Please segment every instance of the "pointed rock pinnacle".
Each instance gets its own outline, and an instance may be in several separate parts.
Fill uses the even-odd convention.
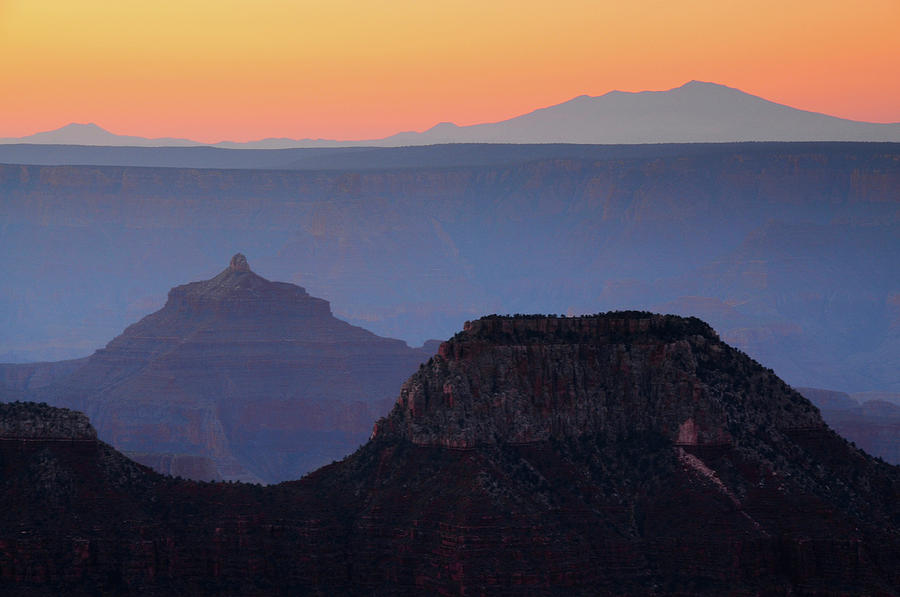
[[[231,259],[229,267],[230,271],[241,272],[249,272],[250,268],[247,260],[245,256],[241,253],[236,253]]]

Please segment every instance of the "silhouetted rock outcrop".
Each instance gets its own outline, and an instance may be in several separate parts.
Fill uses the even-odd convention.
[[[0,438],[26,440],[36,439],[45,440],[59,439],[76,440],[96,440],[97,436],[87,417],[82,413],[66,409],[54,408],[47,405],[28,402],[15,402],[11,403],[0,403]]]
[[[429,354],[423,349],[412,349],[402,341],[383,338],[334,318],[327,301],[313,297],[297,285],[267,280],[252,271],[244,254],[235,254],[226,270],[209,280],[181,285],[171,290],[165,307],[132,325],[67,376],[29,393],[39,399],[86,412],[96,424],[100,437],[122,450],[143,453],[142,461],[151,464],[174,463],[174,454],[213,461],[217,470],[212,476],[203,467],[199,479],[220,478],[272,482],[294,479],[319,466],[345,456],[365,441],[375,420],[387,410],[401,383]],[[165,466],[163,472],[191,471]]]
[[[814,406],[757,363],[721,342],[700,320],[625,311],[575,319],[552,317],[488,317],[470,324],[406,382],[394,410],[378,423],[372,439],[353,455],[297,481],[267,488],[180,482],[164,479],[114,455],[75,454],[52,442],[39,451],[1,442],[0,488],[7,507],[0,514],[0,589],[9,594],[145,592],[191,594],[410,594],[851,595],[896,594],[900,588],[900,471],[850,446],[823,424]],[[53,457],[60,485],[34,482],[38,462]],[[61,504],[51,521],[46,503]]]

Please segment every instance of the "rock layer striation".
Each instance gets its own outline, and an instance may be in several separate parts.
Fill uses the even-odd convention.
[[[389,430],[418,445],[440,445],[457,448],[471,448],[481,444],[529,443],[599,434],[614,442],[634,433],[649,431],[662,434],[668,441],[689,445],[732,445],[733,437],[729,428],[747,406],[746,397],[712,387],[698,373],[714,365],[735,366],[713,330],[698,320],[659,315],[637,317],[627,313],[620,317],[578,317],[489,318],[467,323],[462,333],[440,347],[439,354],[402,386],[398,408],[376,428],[376,436]],[[757,425],[768,425],[773,431],[821,425],[816,412],[790,388],[771,378],[758,390],[766,393],[769,403]]]
[[[327,301],[310,296],[301,286],[270,281],[252,272],[245,256],[237,253],[226,269],[212,279],[173,287],[164,308],[135,323],[70,374],[33,392],[38,399],[86,412],[97,427],[101,438],[122,450],[147,454],[143,459],[147,463],[182,462],[189,457],[214,461],[216,471],[205,471],[201,477],[273,482],[296,478],[321,465],[344,456],[364,442],[376,418],[386,412],[402,381],[430,354],[424,349],[412,349],[402,341],[383,338],[333,317]]]
[[[92,454],[50,442],[42,447],[0,442],[0,490],[8,507],[0,512],[0,588],[7,594],[176,593],[180,594],[523,595],[884,595],[900,593],[900,471],[851,446],[823,424],[816,408],[763,367],[720,341],[701,320],[623,311],[576,319],[552,317],[488,317],[470,324],[406,382],[392,412],[376,424],[372,439],[353,455],[296,481],[272,487],[190,483],[163,478],[108,452],[99,441]]]

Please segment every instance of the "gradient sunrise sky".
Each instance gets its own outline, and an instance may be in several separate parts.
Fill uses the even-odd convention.
[[[351,1],[213,0],[0,0],[0,137],[25,135],[75,122],[94,122],[118,134],[183,137],[208,142],[253,140],[266,137],[357,139],[381,137],[405,130],[424,130],[443,120],[463,125],[505,119],[582,94],[600,95],[614,89],[629,91],[669,89],[693,79],[722,83],[791,106],[852,119],[883,122],[900,122],[900,0],[658,0],[600,1],[462,0],[450,2],[414,0]]]

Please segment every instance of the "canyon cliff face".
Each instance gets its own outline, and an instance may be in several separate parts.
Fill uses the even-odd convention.
[[[253,257],[253,266],[273,279],[293,282],[330,301],[337,317],[380,334],[419,345],[427,338],[449,338],[464,321],[485,313],[563,312],[577,314],[630,307],[704,318],[727,340],[797,385],[864,391],[898,391],[900,336],[896,325],[900,272],[900,145],[873,143],[752,143],[630,146],[563,146],[469,145],[416,148],[345,150],[293,171],[272,163],[267,170],[232,163],[219,169],[0,165],[0,218],[6,226],[0,240],[0,276],[0,361],[21,361],[84,357],[138,318],[161,307],[173,280],[195,280],[199,272],[218,273],[222,258],[240,249]]]
[[[165,307],[134,324],[72,372],[49,385],[31,391],[37,399],[87,412],[103,439],[122,450],[139,453],[136,458],[165,472],[202,479],[237,479],[272,482],[294,479],[317,467],[345,456],[365,441],[375,419],[386,412],[403,379],[430,355],[423,349],[411,349],[402,341],[382,338],[332,317],[328,302],[311,296],[297,285],[269,281],[251,271],[245,257],[238,253],[224,271],[212,279],[172,288]]]
[[[652,431],[677,444],[727,446],[749,426],[739,424],[748,399],[712,388],[697,372],[731,367],[753,382],[766,384],[758,390],[767,397],[766,419],[752,424],[777,429],[819,426],[819,417],[806,401],[774,377],[767,379],[740,370],[737,362],[725,355],[715,332],[699,320],[657,315],[647,317],[521,318],[489,318],[467,323],[463,332],[441,347],[438,355],[403,385],[398,408],[376,428],[376,435],[390,431],[417,445],[440,445],[456,448],[472,448],[484,444],[562,441],[596,433],[614,442],[635,433]]]
[[[847,439],[870,454],[880,457],[891,464],[900,465],[900,405],[889,400],[897,400],[898,396],[886,393],[858,394],[852,397],[848,393],[812,388],[797,388],[800,392],[820,409],[823,418],[827,424]]]
[[[54,362],[42,362],[22,364],[0,364],[0,402],[10,402],[29,398],[35,393],[57,381],[70,375],[87,362],[85,358]]]
[[[163,478],[122,459],[94,440],[96,454],[76,453],[57,443],[0,443],[4,503],[16,506],[0,512],[0,585],[7,594],[80,594],[122,591],[191,594],[317,594],[758,595],[895,595],[900,589],[900,471],[849,445],[823,423],[815,407],[762,366],[722,342],[701,320],[621,311],[590,317],[489,317],[470,323],[405,383],[393,411],[376,424],[371,440],[353,455],[299,480],[270,487],[192,483]],[[46,481],[36,487],[35,472],[52,459],[55,472],[66,492]],[[49,523],[46,502],[65,505]]]

